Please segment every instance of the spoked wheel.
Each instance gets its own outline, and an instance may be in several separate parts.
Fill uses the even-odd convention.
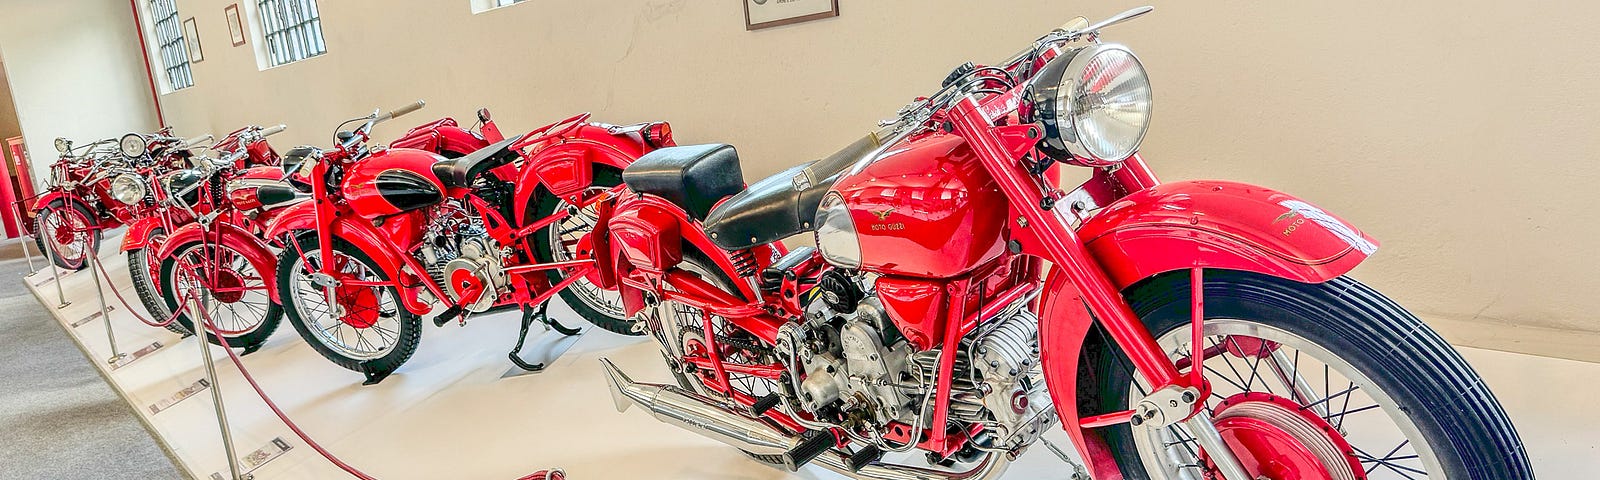
[[[278,269],[279,292],[289,319],[301,336],[320,354],[334,363],[351,370],[381,377],[396,370],[412,356],[420,341],[420,317],[403,308],[395,287],[379,266],[364,253],[342,239],[333,239],[333,256],[331,260],[339,285],[328,289],[313,281],[313,274],[321,271],[322,260],[315,235],[302,235],[297,248],[287,248],[280,254]]]
[[[680,356],[680,360],[691,358],[709,358],[711,354],[704,330],[704,310],[674,302],[662,302],[662,332],[676,351],[667,354]],[[780,390],[776,382],[770,379],[728,372],[730,391],[719,386],[713,370],[694,368],[685,373],[678,374],[678,381],[683,388],[712,398],[727,398],[735,396],[751,399],[758,399]],[[719,343],[720,356],[725,364],[768,364],[773,363],[767,348],[747,333],[732,326],[723,318],[715,316],[711,318]],[[684,260],[678,267],[738,296],[740,292],[733,285],[704,255],[685,245]],[[756,454],[745,451],[746,455],[761,462],[779,466],[785,465],[781,456]]]
[[[598,218],[596,208],[592,205],[581,209],[533,235],[534,251],[539,261],[545,263],[576,260],[591,257],[590,245],[585,244],[585,237],[593,231]],[[616,291],[600,288],[587,279],[580,279],[559,293],[565,302],[592,324],[613,332],[625,335],[643,335],[633,330],[633,323],[626,318],[620,294]],[[596,168],[591,186],[583,191],[580,198],[590,198],[621,184],[620,172],[607,168]],[[545,218],[558,212],[572,210],[571,205],[565,200],[541,191],[537,204],[527,218],[531,221]],[[553,270],[548,273],[552,285],[567,278],[565,272]]]
[[[1216,271],[1206,273],[1203,369],[1213,391],[1205,406],[1219,435],[1254,479],[1300,479],[1533,479],[1525,451],[1502,408],[1465,361],[1433,331],[1388,299],[1352,279],[1342,278],[1317,286],[1249,273]],[[1222,478],[1211,455],[1196,442],[1196,433],[1182,423],[1166,427],[1119,425],[1105,430],[1106,438],[1124,475],[1133,479],[1192,480]],[[1127,294],[1131,306],[1148,325],[1162,348],[1187,370],[1190,345],[1188,275],[1172,273],[1133,286]],[[1110,411],[1131,409],[1149,388],[1142,379],[1135,381],[1127,359],[1100,334],[1092,334],[1088,355],[1093,361],[1083,373],[1102,393],[1085,411]]]
[[[186,310],[190,299],[200,299],[205,310],[216,331],[206,328],[208,342],[223,345],[216,336],[219,332],[230,347],[254,350],[266,341],[277,328],[283,315],[281,307],[273,302],[267,288],[266,265],[256,265],[241,253],[224,245],[208,245],[201,242],[191,242],[178,246],[170,257],[160,263],[160,294],[167,312]],[[196,329],[193,312],[183,311],[168,328],[185,333]]]
[[[91,213],[77,204],[69,205],[57,202],[48,206],[39,213],[39,228],[37,239],[40,250],[52,256],[57,267],[74,271],[86,268],[88,256],[96,252],[102,235],[98,230],[90,230],[94,224]]]
[[[154,253],[161,250],[167,235],[162,228],[156,228],[149,231],[145,247],[127,251],[127,258],[129,273],[135,290],[141,302],[154,321],[163,321],[170,317],[172,313],[161,294],[157,283],[160,273],[162,260]],[[165,325],[168,330],[181,335],[187,335],[191,332],[177,321]]]

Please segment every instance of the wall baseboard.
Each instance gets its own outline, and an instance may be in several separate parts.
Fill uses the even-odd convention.
[[[1438,316],[1418,315],[1428,324],[1434,328],[1452,344],[1524,354],[1589,362],[1600,363],[1600,332],[1558,329],[1454,319]]]

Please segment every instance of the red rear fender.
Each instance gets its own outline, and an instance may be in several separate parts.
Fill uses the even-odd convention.
[[[1345,274],[1377,250],[1377,242],[1335,216],[1293,196],[1262,187],[1227,181],[1188,181],[1162,184],[1127,196],[1110,204],[1080,228],[1078,234],[1119,289],[1159,273],[1196,267],[1250,271],[1308,283],[1321,283]]]

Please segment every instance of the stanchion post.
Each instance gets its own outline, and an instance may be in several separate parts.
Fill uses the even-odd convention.
[[[61,285],[60,270],[55,254],[54,249],[48,248],[43,248],[47,261],[47,267],[51,269],[58,295],[59,302],[57,309],[63,309],[71,304],[64,298],[64,292]],[[37,216],[36,226],[38,235],[44,235],[44,223],[43,221],[44,215]]]
[[[196,331],[194,336],[197,340],[211,390],[215,413],[228,463],[232,480],[245,480],[240,469],[235,451],[214,362],[210,353],[210,345],[207,338],[212,326],[200,296],[209,294],[203,292],[197,295],[189,295],[189,314]]]
[[[115,364],[124,358],[125,354],[120,352],[117,344],[111,319],[101,283],[101,270],[98,256],[92,254],[87,257],[99,303],[101,315],[105,325],[105,329],[112,355],[107,360],[107,364]]]

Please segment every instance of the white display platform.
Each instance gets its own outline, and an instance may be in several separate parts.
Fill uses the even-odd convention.
[[[542,468],[561,467],[574,479],[718,479],[841,478],[816,466],[791,474],[750,461],[734,449],[652,419],[637,408],[618,415],[603,380],[598,358],[610,358],[639,382],[670,382],[654,343],[594,329],[576,339],[570,350],[543,373],[523,375],[504,357],[517,338],[518,312],[472,318],[467,326],[434,327],[425,319],[422,347],[404,368],[377,386],[361,386],[362,376],[327,362],[308,347],[285,321],[263,349],[244,358],[245,365],[279,406],[313,438],[348,463],[374,477],[384,479],[515,479]],[[104,319],[95,318],[73,328],[72,324],[99,311],[89,269],[62,276],[70,306],[60,310],[48,268],[23,280],[178,462],[178,467],[198,479],[227,478],[227,467],[209,391],[201,391],[155,414],[150,407],[205,377],[196,341],[141,324],[107,291],[108,301],[115,307],[109,318],[123,352],[132,352],[158,342],[164,347],[123,367],[110,369]],[[1600,458],[1592,454],[1600,445],[1600,413],[1590,408],[1556,415],[1547,406],[1585,404],[1590,393],[1555,386],[1600,374],[1600,365],[1473,349],[1462,349],[1510,411],[1543,477],[1576,478],[1600,470]],[[299,440],[258,398],[220,349],[212,348],[238,454],[244,456],[280,438],[291,450],[252,472],[255,479],[334,479],[351,478]],[[1029,450],[1008,470],[1007,479],[1067,479],[1071,471],[1041,445]],[[123,255],[111,252],[119,242],[108,238],[102,259],[116,287],[141,315]],[[523,358],[531,358],[562,336],[548,332],[534,334]],[[568,326],[587,325],[558,300],[550,313]],[[1072,450],[1058,430],[1048,436],[1068,451]]]

